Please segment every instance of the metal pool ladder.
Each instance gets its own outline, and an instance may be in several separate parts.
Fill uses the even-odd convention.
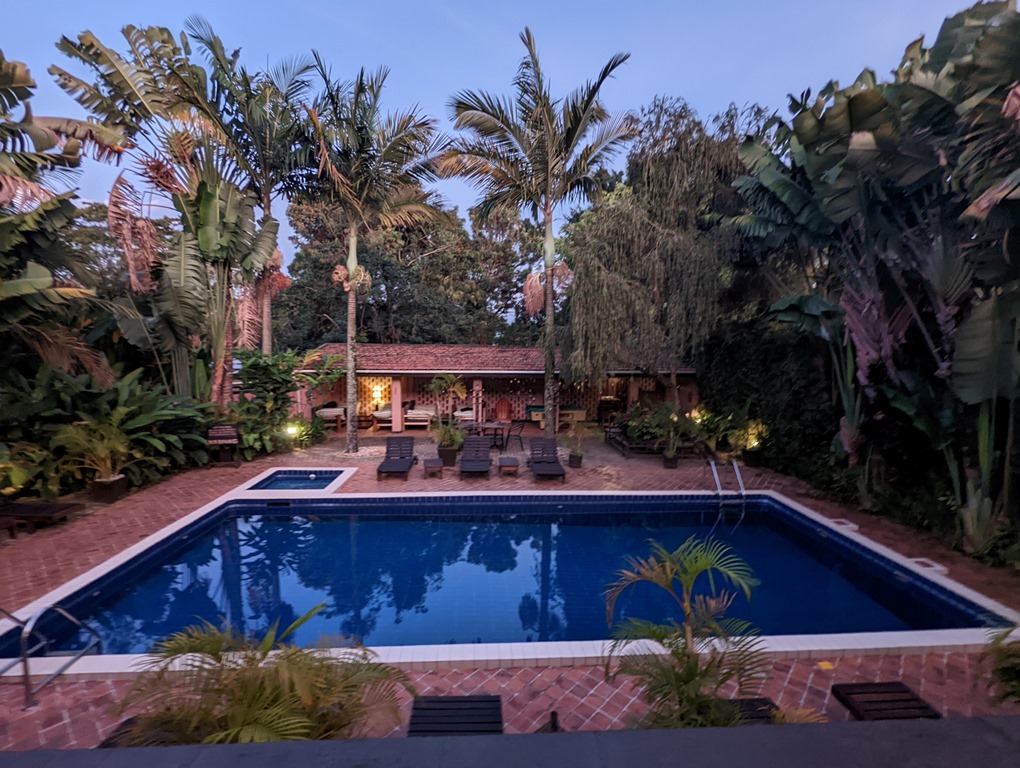
[[[2,674],[21,662],[23,669],[24,702],[23,710],[27,710],[36,704],[35,695],[65,671],[80,658],[96,648],[97,653],[102,653],[102,638],[96,630],[80,620],[58,605],[51,605],[43,608],[25,622],[0,606],[0,615],[5,616],[21,628],[20,641],[20,655],[0,668]],[[84,647],[68,655],[68,660],[36,686],[32,686],[30,670],[30,657],[37,652],[48,648],[51,641],[36,628],[40,618],[50,612],[55,612],[74,625],[88,633],[91,637]],[[35,644],[30,646],[32,638],[36,638]]]
[[[736,460],[732,458],[730,462],[739,488],[739,493],[735,496],[728,494],[724,495],[718,467],[715,458],[710,458],[708,462],[712,472],[716,488],[716,495],[718,503],[718,513],[717,518],[710,531],[710,536],[718,526],[725,521],[727,509],[739,506],[739,512],[731,532],[735,531],[746,515],[746,489]]]

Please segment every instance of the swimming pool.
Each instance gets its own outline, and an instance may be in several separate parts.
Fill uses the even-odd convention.
[[[284,623],[321,601],[327,609],[303,627],[296,641],[307,644],[326,634],[338,645],[353,636],[399,660],[428,645],[433,656],[525,655],[591,657],[608,633],[601,594],[626,556],[646,554],[649,537],[673,548],[693,534],[707,535],[717,520],[718,500],[707,494],[544,493],[540,494],[317,498],[257,499],[249,483],[240,498],[226,499],[174,526],[172,534],[126,555],[122,562],[66,590],[59,602],[101,630],[106,654],[144,653],[153,641],[201,618],[217,623],[222,615],[244,630],[258,634],[275,619]],[[983,627],[1009,623],[1009,611],[854,534],[772,493],[749,494],[744,519],[734,512],[713,531],[751,564],[762,583],[748,603],[739,597],[729,614],[752,621],[772,642],[773,649],[802,650],[867,646],[884,648],[983,642]],[[666,620],[669,597],[642,587],[618,604],[618,615]],[[9,652],[13,636],[8,633],[0,650]]]

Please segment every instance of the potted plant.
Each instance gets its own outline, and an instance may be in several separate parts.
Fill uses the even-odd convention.
[[[589,423],[583,422],[575,422],[566,435],[565,441],[569,450],[568,461],[568,466],[572,468],[581,468],[583,457],[583,444],[590,427]]]
[[[464,442],[465,432],[457,426],[451,414],[449,422],[444,422],[438,418],[433,422],[432,431],[432,436],[437,445],[437,452],[444,466],[451,467],[455,466],[457,453]]]
[[[445,395],[449,395],[449,413],[452,420],[455,400],[464,400],[467,396],[466,384],[461,378],[452,374],[441,373],[434,376],[428,385],[426,390],[437,396],[437,401]],[[440,410],[437,404],[437,413]]]
[[[749,467],[758,467],[761,463],[761,459],[762,447],[764,440],[767,436],[767,429],[764,423],[758,420],[750,420],[748,423],[741,457],[745,465]]]
[[[55,434],[51,444],[54,448],[63,448],[65,452],[60,464],[72,469],[77,477],[86,469],[94,473],[90,487],[93,500],[100,503],[111,503],[125,496],[128,486],[128,478],[122,473],[126,467],[143,457],[131,444],[130,438],[112,416],[109,421],[101,421],[91,418],[63,426]]]
[[[686,443],[696,437],[699,431],[696,423],[686,415],[667,404],[662,404],[655,409],[655,421],[661,435],[655,444],[663,449],[662,461],[665,468],[674,468],[678,466],[680,449]]]

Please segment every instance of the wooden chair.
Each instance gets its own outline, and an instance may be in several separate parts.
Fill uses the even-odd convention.
[[[411,468],[417,459],[414,453],[414,437],[402,437],[389,437],[386,441],[386,454],[384,460],[377,468],[377,480],[381,480],[384,475],[402,475],[404,480],[407,480]]]
[[[210,466],[226,466],[239,467],[241,463],[237,456],[239,444],[239,434],[236,426],[232,424],[212,426],[207,432],[207,440],[210,450]]]
[[[941,714],[904,684],[898,681],[889,682],[833,684],[831,688],[834,697],[848,709],[853,717],[858,720],[882,720],[923,718],[930,719],[941,719]]]
[[[490,477],[492,464],[491,455],[491,438],[487,436],[465,438],[459,462],[460,477],[469,474],[484,474],[486,478]]]
[[[532,438],[530,445],[530,452],[529,465],[536,479],[545,478],[560,478],[561,482],[565,482],[565,470],[559,461],[557,453],[557,445],[554,438]]]
[[[499,734],[503,732],[503,723],[500,697],[496,695],[478,695],[474,696],[430,696],[416,697],[413,701],[407,736],[438,736],[492,734]]]
[[[507,398],[503,397],[496,401],[494,412],[494,419],[497,421],[507,422],[511,421],[511,405]]]

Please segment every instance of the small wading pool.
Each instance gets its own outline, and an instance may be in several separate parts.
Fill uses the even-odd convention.
[[[672,549],[692,535],[713,535],[727,542],[750,564],[761,583],[748,601],[739,595],[727,615],[751,621],[765,636],[813,636],[820,639],[869,633],[905,633],[911,636],[938,630],[974,630],[1011,623],[1011,612],[938,576],[929,579],[891,553],[877,551],[858,535],[842,533],[807,510],[799,511],[774,494],[749,494],[744,517],[738,525],[731,506],[725,524],[716,525],[718,500],[705,494],[554,494],[276,499],[254,500],[250,483],[243,498],[224,502],[114,568],[61,597],[60,604],[95,627],[102,634],[104,654],[137,654],[149,650],[154,642],[192,623],[229,621],[236,629],[258,635],[276,620],[283,626],[321,601],[326,609],[301,628],[294,641],[307,645],[327,636],[338,646],[355,637],[371,647],[602,640],[609,636],[602,592],[629,555],[646,555],[650,538]],[[667,621],[673,606],[668,594],[641,584],[617,603],[616,619],[631,617]],[[61,632],[53,622],[43,629],[66,649],[78,647],[84,638]],[[268,476],[278,482],[300,481],[325,470],[283,470]],[[16,655],[16,634],[0,636],[0,655]]]
[[[318,470],[276,470],[270,475],[248,486],[247,490],[251,491],[260,490],[322,490],[331,485],[345,470],[316,469]]]

